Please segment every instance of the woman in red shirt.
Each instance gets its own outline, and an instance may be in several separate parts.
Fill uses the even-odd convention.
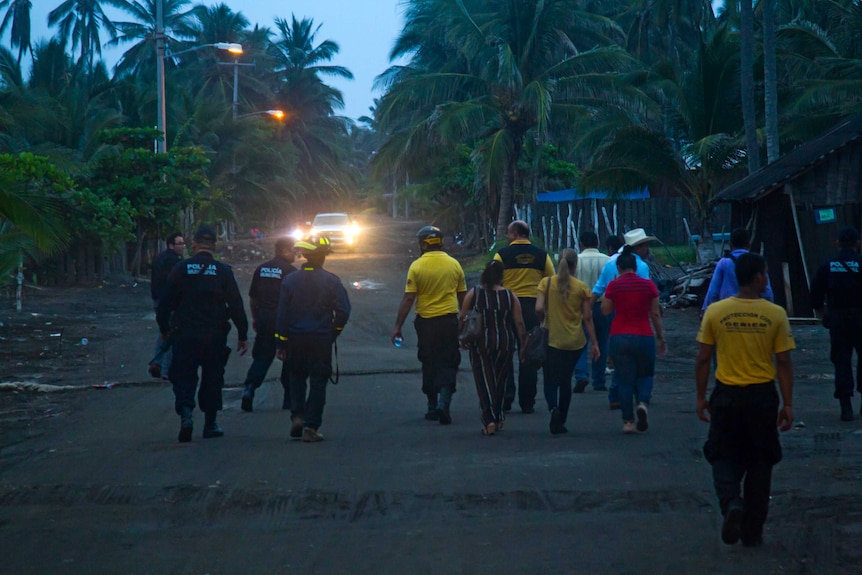
[[[615,312],[610,331],[610,355],[613,359],[615,368],[614,376],[619,388],[624,433],[634,433],[635,429],[642,432],[648,430],[648,406],[652,392],[656,353],[663,355],[667,352],[663,331],[657,288],[653,282],[636,276],[636,259],[631,247],[627,245],[616,260],[619,276],[608,284],[601,306],[603,314],[608,315]],[[637,396],[636,425],[633,404],[635,395]]]

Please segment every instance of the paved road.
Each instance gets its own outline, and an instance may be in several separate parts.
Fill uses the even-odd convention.
[[[407,348],[396,349],[387,343],[412,245],[398,240],[419,225],[389,226],[371,232],[378,241],[360,254],[333,256],[327,266],[349,284],[355,314],[340,342],[341,383],[329,392],[320,445],[288,440],[289,415],[280,409],[281,387],[272,381],[259,390],[253,414],[239,410],[240,388],[227,389],[223,439],[202,440],[200,416],[192,444],[176,444],[177,423],[169,386],[147,383],[74,393],[39,436],[0,448],[0,573],[213,574],[256,573],[508,574],[555,573],[736,573],[827,574],[860,573],[862,522],[862,425],[839,423],[818,344],[824,336],[812,328],[797,329],[799,378],[795,408],[805,425],[784,435],[785,461],[776,468],[773,504],[763,549],[722,546],[709,468],[699,452],[707,429],[693,414],[692,355],[680,351],[660,363],[649,433],[623,437],[619,417],[597,392],[574,397],[568,436],[550,437],[545,413],[511,415],[502,434],[482,437],[477,402],[468,369],[462,369],[450,427],[424,422],[413,334],[407,328]],[[691,346],[697,320],[693,314],[670,312],[674,349]],[[240,382],[249,360],[232,358],[228,382]]]

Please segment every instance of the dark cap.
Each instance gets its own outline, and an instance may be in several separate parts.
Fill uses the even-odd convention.
[[[209,226],[204,225],[199,227],[194,233],[193,240],[198,243],[212,244],[216,244],[217,237],[215,231]]]
[[[838,239],[840,244],[848,246],[852,246],[853,245],[860,240],[860,235],[857,229],[851,226],[843,227],[839,232]]]

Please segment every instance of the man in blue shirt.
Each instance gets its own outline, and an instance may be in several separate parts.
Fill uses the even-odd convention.
[[[650,279],[649,266],[644,259],[650,255],[649,244],[658,239],[652,236],[648,236],[643,228],[637,228],[625,233],[623,238],[626,245],[632,245],[636,261],[636,273],[640,278]],[[618,276],[616,263],[619,253],[613,253],[604,267],[597,281],[592,290],[592,301],[594,305],[599,302],[610,282]],[[617,384],[613,375],[608,393],[610,409],[620,409],[620,403]],[[613,321],[613,316],[608,316],[608,325]]]
[[[702,313],[711,304],[729,297],[736,295],[739,289],[739,285],[736,277],[735,262],[740,255],[750,252],[750,234],[746,228],[737,228],[731,232],[730,243],[731,251],[727,257],[723,257],[717,264],[702,306]],[[773,293],[770,282],[768,280],[766,288],[761,297],[773,303]]]

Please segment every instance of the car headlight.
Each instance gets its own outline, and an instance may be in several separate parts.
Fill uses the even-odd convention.
[[[290,234],[290,235],[293,239],[298,241],[302,239],[303,239],[304,235],[303,231],[300,229],[294,229]]]

